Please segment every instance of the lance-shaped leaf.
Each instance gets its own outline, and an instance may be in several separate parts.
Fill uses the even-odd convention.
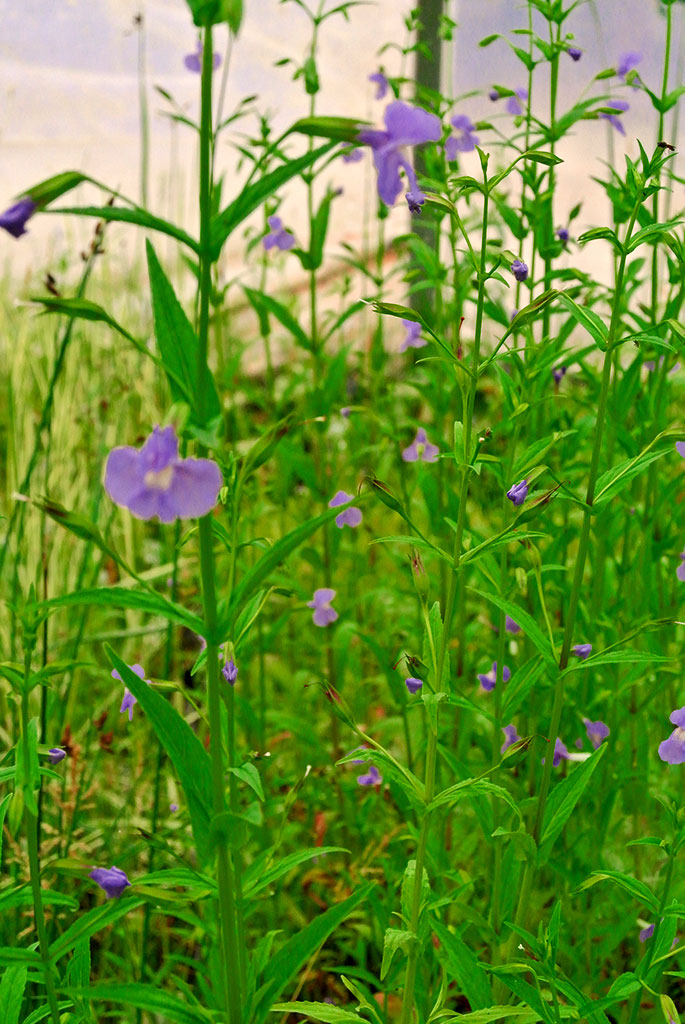
[[[556,785],[550,794],[545,813],[539,846],[539,863],[544,864],[548,858],[553,845],[587,787],[594,772],[598,766],[607,749],[604,743],[585,761],[569,772],[568,776]]]
[[[146,716],[175,769],[186,796],[198,857],[205,864],[210,858],[210,829],[212,802],[211,764],[208,754],[200,740],[183,718],[163,696],[133,672],[129,666],[106,644],[105,649],[112,665],[116,669],[125,685],[135,697]]]
[[[32,296],[31,301],[43,305],[45,313],[59,313],[73,318],[96,322],[101,322],[106,324],[133,344],[136,349],[160,366],[160,361],[156,355],[148,349],[144,342],[136,338],[121,325],[101,306],[89,300],[74,298],[65,298],[49,295],[47,296]]]

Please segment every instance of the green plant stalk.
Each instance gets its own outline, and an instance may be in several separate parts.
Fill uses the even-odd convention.
[[[138,78],[139,100],[140,136],[140,184],[141,204],[145,209],[148,205],[149,157],[149,117],[147,97],[146,66],[146,43],[144,15],[140,12],[137,16],[138,42]]]
[[[627,256],[626,250],[631,237],[640,205],[639,199],[632,212],[627,228],[618,270],[607,345],[604,358],[591,461],[588,478],[587,494],[573,581],[570,595],[559,664],[559,673],[556,681],[546,757],[536,811],[533,833],[534,843],[539,844],[550,785],[553,763],[553,752],[563,709],[565,682],[563,672],[567,667],[588,552],[594,495],[598,474],[613,360],[613,353],[620,316],[621,294]],[[535,869],[529,859],[525,867],[515,919],[517,925],[524,925],[529,905],[529,899]],[[507,942],[505,961],[509,959],[517,936],[513,930]]]
[[[401,1013],[400,1024],[410,1024],[414,1005],[414,995],[419,945],[418,931],[420,917],[422,884],[431,813],[428,808],[434,793],[437,744],[437,717],[435,729],[429,725],[426,759],[425,780],[425,804],[415,862],[415,870],[411,912],[410,929],[414,937],[408,955]]]
[[[198,358],[198,405],[201,418],[207,409],[208,379],[207,359],[212,266],[210,245],[211,205],[212,82],[212,29],[209,25],[204,31],[201,86],[200,165],[200,256]],[[207,634],[207,682],[213,812],[215,817],[225,814],[224,752],[222,730],[219,654],[216,638],[217,614],[212,522],[210,513],[199,520],[200,564],[204,617]],[[226,1018],[227,1024],[241,1024],[242,1012],[240,976],[234,965],[239,964],[238,937],[239,932],[233,866],[224,838],[217,843],[217,877],[218,887],[220,956],[224,987]]]
[[[37,815],[25,804],[24,817],[28,851],[30,879],[36,928],[43,968],[46,991],[53,1024],[60,1024],[60,1016],[53,976],[42,896],[40,877],[38,821]],[[24,764],[27,768],[30,761],[29,736],[29,696],[28,687],[30,675],[31,649],[27,648],[24,661],[24,685],[21,701],[21,715]]]
[[[435,686],[441,690],[458,579],[465,519],[465,511],[471,470],[469,465],[471,444],[473,411],[475,406],[475,395],[477,386],[485,295],[485,278],[489,197],[486,175],[481,240],[480,267],[478,282],[477,312],[472,357],[472,376],[469,380],[464,428],[464,464],[460,491],[459,508],[453,555],[453,569],[450,577],[441,644],[437,659]],[[414,1004],[414,995],[419,944],[418,933],[421,905],[421,889],[430,822],[430,812],[426,809],[423,815],[417,851],[410,928],[415,937],[408,955],[404,987],[400,1024],[409,1024]],[[433,798],[435,783],[436,758],[438,735],[438,718],[437,713],[435,728],[429,724],[425,770],[425,802],[427,808]],[[463,621],[460,633],[463,637]]]
[[[667,900],[670,892],[675,862],[675,856],[676,842],[674,837],[669,853],[668,866],[654,931],[649,941],[649,947],[646,954],[646,964],[644,976],[649,972],[662,923]],[[641,989],[635,993],[629,1024],[635,1024],[639,1010],[641,998]]]

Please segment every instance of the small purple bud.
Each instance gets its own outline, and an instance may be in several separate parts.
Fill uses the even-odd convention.
[[[529,489],[528,480],[524,479],[511,487],[505,496],[512,502],[514,506],[521,506],[524,502],[528,494]]]
[[[500,97],[498,90],[493,88],[488,94],[489,98],[492,102],[496,102]]]
[[[117,898],[121,896],[125,889],[131,885],[129,880],[124,872],[113,865],[110,869],[99,868],[95,868],[89,873],[89,877],[95,881],[97,885],[105,891],[107,898]]]
[[[51,748],[48,753],[48,756],[51,764],[55,765],[62,761],[67,756],[65,751],[59,748]]]
[[[421,679],[414,677],[409,677],[405,679],[405,683],[409,693],[413,695],[420,691],[423,685],[423,681]]]
[[[568,244],[569,238],[569,232],[567,228],[562,226],[556,230],[556,234],[559,239],[564,247]]]
[[[526,280],[529,273],[529,269],[526,263],[518,259],[516,259],[511,265],[511,270],[515,278],[518,282],[522,282]]]
[[[567,366],[560,366],[555,368],[554,368],[552,372],[554,379],[557,384],[560,383],[567,371]]]
[[[521,632],[521,627],[508,615],[506,615],[505,620],[505,628],[506,632],[514,635]]]
[[[27,231],[25,225],[36,209],[36,204],[29,197],[24,197],[0,215],[0,227],[4,228],[10,234],[17,239]]]
[[[569,46],[566,51],[575,63],[580,60],[582,55],[583,50],[573,46]]]
[[[222,671],[223,678],[232,686],[234,686],[238,676],[238,669],[232,658],[223,666]]]
[[[588,643],[574,645],[572,649],[572,653],[573,653],[582,660],[588,658],[592,650],[592,645]]]

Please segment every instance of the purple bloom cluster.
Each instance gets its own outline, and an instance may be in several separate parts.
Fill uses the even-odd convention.
[[[209,513],[215,506],[223,480],[218,465],[209,459],[178,458],[178,439],[172,426],[161,429],[158,425],[140,450],[129,446],[117,447],[110,452],[106,464],[104,485],[108,495],[117,505],[128,508],[135,517],[146,520],[156,517],[163,523],[170,523],[178,519],[201,517]]]
[[[479,673],[477,677],[483,690],[489,692],[495,688],[497,679],[497,662],[493,661],[490,673]],[[511,677],[511,672],[508,666],[504,665],[502,672],[502,679],[505,683],[509,681]]]
[[[130,881],[124,872],[113,865],[110,869],[102,868],[95,868],[89,873],[89,877],[95,881],[97,885],[105,891],[107,898],[117,898],[121,896],[125,889],[131,885]]]
[[[129,721],[132,721],[133,713],[133,706],[137,703],[137,699],[126,687],[120,709],[120,713],[128,712]],[[151,685],[151,681],[145,678],[145,671],[141,665],[137,664],[128,666],[132,671],[149,685]],[[111,672],[111,677],[123,683],[120,675],[116,669]]]
[[[456,161],[458,152],[466,152],[473,151],[479,143],[479,138],[475,133],[475,127],[470,118],[466,115],[457,115],[451,118],[451,124],[458,134],[449,136],[445,143],[445,154],[448,161]]]
[[[322,627],[328,626],[337,620],[338,616],[338,612],[332,607],[331,603],[336,595],[336,591],[330,588],[318,588],[313,595],[313,600],[307,603],[308,607],[314,610],[312,617],[315,625]]]
[[[377,188],[380,199],[388,206],[393,205],[402,189],[400,170],[404,170],[410,187],[406,197],[411,211],[416,213],[426,198],[419,188],[414,170],[405,152],[407,147],[431,141],[439,141],[441,134],[441,123],[437,116],[419,107],[413,107],[397,99],[387,106],[384,114],[385,130],[363,129],[359,135],[359,141],[371,147],[377,174]]]
[[[518,734],[515,725],[510,724],[501,729],[505,736],[505,743],[500,747],[500,752],[503,753],[512,745],[520,740],[521,738]]]
[[[619,133],[625,136],[626,132],[618,113],[624,112],[629,109],[629,105],[626,101],[618,100],[611,100],[604,105],[617,111],[617,114],[605,113],[600,113],[600,117],[607,120]]]
[[[410,348],[420,348],[424,347],[429,343],[421,338],[421,324],[417,322],[403,319],[402,323],[406,330],[406,335],[402,342],[399,350],[401,353]]]
[[[685,763],[685,706],[681,708],[674,710],[670,716],[671,723],[676,726],[669,738],[660,744],[658,750],[659,757],[665,762],[672,765],[681,764]]]
[[[438,459],[439,451],[438,447],[428,441],[426,430],[422,427],[417,429],[416,437],[412,443],[402,451],[402,459],[406,462],[424,461],[425,462],[434,462]]]
[[[521,260],[517,259],[511,263],[511,271],[518,282],[522,282],[526,280],[529,273],[529,269],[526,263]]]
[[[292,249],[295,245],[295,239],[293,235],[284,228],[280,217],[276,216],[270,216],[267,221],[271,231],[264,236],[262,240],[263,247],[267,251],[274,247],[280,250],[285,251]],[[352,159],[352,154],[347,155]]]
[[[193,73],[200,74],[202,70],[203,48],[202,41],[198,40],[195,52],[188,54],[184,57],[184,64],[187,70]],[[219,52],[213,52],[213,70],[215,70],[222,64],[222,58]]]
[[[345,526],[353,528],[359,526],[362,521],[362,513],[360,509],[352,506],[337,515],[335,519],[336,526],[341,529]],[[333,508],[346,503],[352,500],[354,496],[340,489],[328,503],[328,508]]]

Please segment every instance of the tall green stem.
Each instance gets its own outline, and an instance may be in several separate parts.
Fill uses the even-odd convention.
[[[212,262],[210,248],[212,113],[212,77],[213,63],[212,30],[210,25],[204,32],[201,95],[200,167],[200,262],[198,352],[198,406],[201,419],[206,412],[209,373],[207,362]],[[204,618],[207,637],[207,684],[213,812],[215,819],[226,812],[223,735],[221,713],[221,683],[218,646],[216,637],[217,613],[215,582],[215,567],[211,514],[199,519],[200,563]],[[221,956],[227,1024],[242,1024],[240,972],[236,967],[240,962],[238,941],[239,929],[233,866],[225,840],[221,837],[217,845],[217,870]]]
[[[25,827],[27,838],[30,878],[36,927],[48,1001],[53,1024],[60,1024],[60,1017],[53,975],[43,903],[40,879],[38,818],[35,812],[26,803],[24,815]],[[24,686],[21,703],[22,738],[25,772],[28,772],[31,756],[29,740],[29,686],[31,653],[30,648],[26,651],[24,665]]]
[[[543,776],[538,797],[533,835],[536,845],[540,840],[551,779],[554,748],[563,710],[565,683],[564,671],[568,663],[588,551],[594,499],[602,444],[614,349],[617,339],[628,244],[630,240],[641,203],[639,199],[634,207],[627,228],[619,264],[606,349],[604,358],[592,452],[581,532],[565,626],[554,697]],[[515,921],[519,925],[524,924],[529,907],[529,900],[535,868],[529,860],[524,870]],[[511,952],[517,935],[512,931],[507,944],[507,959]]]

